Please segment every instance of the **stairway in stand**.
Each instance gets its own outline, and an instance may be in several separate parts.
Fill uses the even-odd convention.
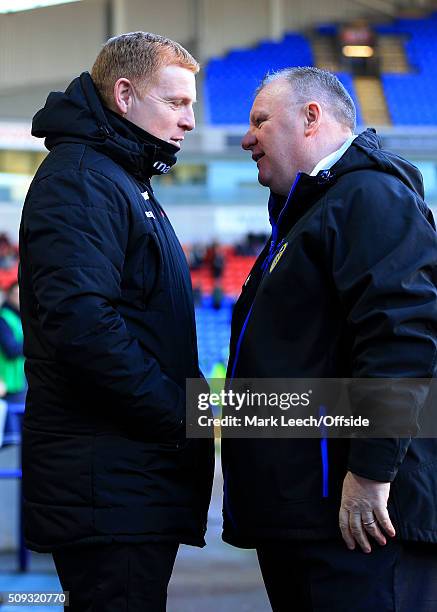
[[[369,77],[354,77],[354,85],[357,97],[360,104],[362,116],[365,124],[371,126],[391,125],[391,122],[381,82],[378,77]]]
[[[322,69],[332,72],[336,72],[340,71],[338,52],[335,46],[333,37],[329,36],[315,36],[312,40],[312,48],[314,59],[314,65]]]
[[[396,73],[403,74],[411,72],[405,53],[404,46],[404,40],[401,36],[387,35],[381,35],[378,39],[378,53],[380,64],[380,73]]]
[[[378,76],[355,76],[353,80],[355,92],[360,105],[363,122],[370,126],[386,126],[392,123],[388,109],[381,80]],[[407,74],[411,72],[405,52],[404,45],[404,37],[397,35],[383,35],[378,36],[376,51],[379,62],[380,74]],[[342,72],[340,51],[333,36],[327,36],[315,35],[312,39],[312,47],[314,59],[314,64],[318,67],[334,72]]]

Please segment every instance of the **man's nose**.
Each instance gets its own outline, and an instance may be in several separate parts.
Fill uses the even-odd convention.
[[[241,145],[244,150],[250,150],[256,143],[256,138],[254,134],[252,133],[250,129],[249,129],[245,135],[242,140]]]
[[[194,111],[193,107],[186,107],[185,111],[181,117],[179,122],[179,126],[184,128],[186,131],[190,131],[194,129],[195,127],[195,120]]]

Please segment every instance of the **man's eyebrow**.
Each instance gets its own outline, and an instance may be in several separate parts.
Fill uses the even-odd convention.
[[[264,119],[267,117],[267,113],[264,111],[256,111],[250,115],[250,122],[252,123],[256,123],[263,119]]]
[[[177,95],[169,95],[164,98],[168,100],[169,101],[181,101],[184,103],[192,103],[193,105],[197,103],[197,99],[192,99],[189,97],[183,95],[179,95],[175,94]]]

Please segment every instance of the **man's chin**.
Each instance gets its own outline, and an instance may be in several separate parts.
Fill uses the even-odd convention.
[[[259,173],[258,176],[258,180],[259,184],[270,189],[271,193],[272,193],[278,196],[287,196],[289,192],[291,187],[285,187],[276,181],[273,180],[273,177],[264,176]]]
[[[271,180],[267,177],[263,176],[259,171],[258,176],[258,181],[262,186],[266,187],[270,187],[271,185]]]

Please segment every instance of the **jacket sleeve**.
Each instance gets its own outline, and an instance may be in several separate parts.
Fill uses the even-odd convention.
[[[185,413],[184,391],[163,373],[156,359],[129,333],[124,320],[114,306],[120,296],[121,278],[129,230],[129,211],[125,197],[114,183],[104,176],[94,171],[65,171],[42,180],[34,186],[25,205],[22,224],[23,252],[32,271],[32,282],[38,306],[38,315],[44,334],[53,348],[56,361],[84,377],[88,383],[109,393],[125,419],[134,418],[147,434],[170,437],[174,434],[180,435]]]
[[[347,323],[348,334],[351,339],[352,379],[374,378],[397,379],[429,378],[434,375],[437,349],[437,293],[436,289],[437,251],[437,239],[431,216],[425,218],[423,203],[395,177],[373,172],[364,184],[352,184],[345,198],[327,207],[327,246],[332,269],[332,276]],[[411,437],[391,437],[387,438],[356,438],[351,440],[348,469],[358,475],[379,481],[393,481],[407,451]],[[396,385],[397,389],[387,410],[386,417],[394,419],[396,423],[415,423],[426,396],[421,385],[411,389]]]

